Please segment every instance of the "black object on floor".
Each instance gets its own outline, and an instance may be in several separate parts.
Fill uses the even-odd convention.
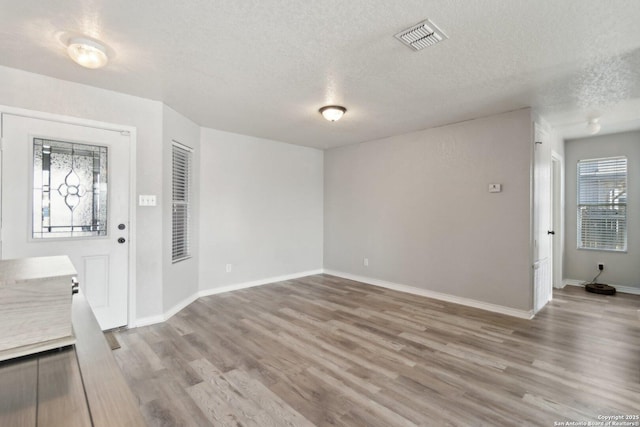
[[[585,285],[585,291],[598,294],[608,295],[612,295],[616,294],[616,289],[612,286],[604,284],[596,283],[589,283]]]

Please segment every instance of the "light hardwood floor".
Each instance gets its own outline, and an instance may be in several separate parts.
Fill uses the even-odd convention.
[[[563,421],[598,421],[598,415],[640,415],[640,296],[618,294],[613,297],[589,294],[576,286],[554,292],[554,300],[531,321],[522,320],[324,275],[320,275],[202,298],[163,324],[123,331],[118,336],[123,347],[114,352],[150,426],[354,426],[533,425],[550,426]]]

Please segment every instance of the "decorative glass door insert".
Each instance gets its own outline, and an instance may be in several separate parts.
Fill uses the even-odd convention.
[[[107,191],[108,187],[107,172],[107,147],[38,138],[34,138],[33,147],[34,170],[33,191],[33,231],[32,235],[34,239],[103,236],[107,235]]]

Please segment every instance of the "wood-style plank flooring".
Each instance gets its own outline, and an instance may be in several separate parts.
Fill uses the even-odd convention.
[[[376,287],[326,275],[318,275],[199,299],[163,324],[123,331],[117,335],[123,348],[113,351],[150,426],[431,426],[455,425],[464,426],[550,426],[563,421],[598,421],[598,415],[640,415],[640,296],[619,294],[613,297],[588,294],[582,288],[570,287],[554,292],[554,300],[531,321],[505,316]]]

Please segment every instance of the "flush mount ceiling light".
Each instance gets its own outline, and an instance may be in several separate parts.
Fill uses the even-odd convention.
[[[106,47],[100,43],[94,40],[82,37],[77,37],[69,39],[67,50],[68,54],[75,62],[84,67],[92,69],[100,68],[106,65],[108,61]]]
[[[346,108],[339,106],[332,105],[330,106],[325,106],[319,109],[319,111],[323,116],[326,120],[334,122],[340,119],[346,112]]]
[[[594,135],[598,133],[601,129],[601,124],[599,123],[599,119],[597,116],[596,118],[592,118],[588,120],[587,127],[587,129],[591,135]]]

